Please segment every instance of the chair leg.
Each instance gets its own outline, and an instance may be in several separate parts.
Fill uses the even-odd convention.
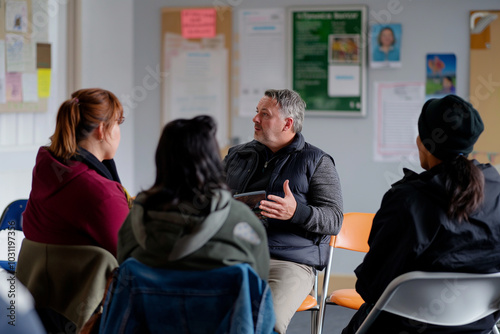
[[[311,315],[311,334],[316,334],[317,332],[317,328],[318,314],[318,310],[313,309],[313,310],[310,311]]]
[[[322,291],[320,299],[317,299],[319,303],[319,309],[317,317],[316,334],[322,334],[323,330],[323,326],[325,313],[326,303],[326,299],[328,295],[328,289],[331,271],[331,263],[324,269],[323,286]],[[333,256],[333,248],[331,247],[329,255],[330,262]]]
[[[492,333],[495,334],[500,334],[499,330],[498,329],[496,323],[493,327]]]

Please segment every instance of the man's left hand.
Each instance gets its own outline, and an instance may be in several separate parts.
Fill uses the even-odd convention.
[[[283,185],[285,195],[283,198],[275,195],[269,195],[267,200],[262,200],[259,207],[262,211],[261,214],[266,217],[271,218],[282,220],[288,220],[292,218],[295,212],[297,205],[295,198],[289,187],[289,180],[286,180]]]

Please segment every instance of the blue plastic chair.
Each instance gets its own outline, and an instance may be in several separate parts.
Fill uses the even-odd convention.
[[[20,199],[12,202],[5,208],[0,219],[0,230],[7,229],[12,226],[14,226],[14,229],[17,230],[22,231],[22,213],[26,210],[27,199]]]
[[[27,199],[20,199],[12,202],[5,208],[0,219],[0,230],[8,229],[22,231],[22,213],[26,210]],[[0,261],[0,267],[6,270],[11,273],[15,273],[16,269],[17,263],[18,262]]]

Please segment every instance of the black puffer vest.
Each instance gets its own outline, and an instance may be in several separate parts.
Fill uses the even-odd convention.
[[[328,248],[329,236],[322,235],[306,231],[298,224],[269,218],[267,230],[270,253],[273,258],[306,264],[321,269],[325,266],[328,254]],[[279,156],[272,173],[271,178],[266,190],[267,196],[271,194],[284,197],[283,184],[286,179],[290,180],[290,188],[297,202],[308,205],[307,196],[309,189],[310,180],[323,156],[328,155],[318,148],[305,142],[304,138],[299,132],[288,148],[290,153]],[[238,145],[230,149],[224,160],[227,182],[233,194],[245,192],[249,182],[259,162],[258,147],[264,145],[254,140],[248,143]]]

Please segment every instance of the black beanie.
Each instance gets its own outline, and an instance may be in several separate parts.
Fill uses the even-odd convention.
[[[437,158],[441,160],[451,160],[462,154],[466,156],[473,150],[473,146],[484,129],[484,125],[478,112],[472,105],[456,95],[448,95],[440,99],[431,99],[426,102],[423,107],[418,122],[418,127],[420,139],[429,152]]]

